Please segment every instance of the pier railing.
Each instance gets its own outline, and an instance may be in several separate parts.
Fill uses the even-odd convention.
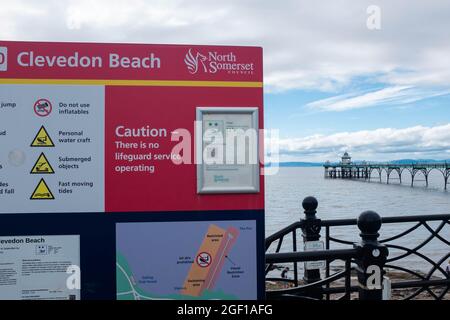
[[[266,290],[268,299],[349,299],[359,297],[359,299],[386,299],[395,294],[395,299],[434,299],[439,300],[448,297],[450,288],[450,275],[442,266],[450,257],[450,214],[389,217],[382,218],[374,211],[366,211],[356,219],[321,220],[316,216],[317,200],[312,197],[306,197],[302,203],[305,214],[303,218],[266,238],[266,282],[275,286]],[[442,256],[434,260],[420,251],[433,241],[440,241],[446,249]],[[400,233],[381,239],[378,230],[395,224],[406,224],[406,229]],[[360,240],[355,242],[340,238],[333,233],[338,227],[345,227],[347,233],[356,233],[359,228]],[[421,260],[429,269],[425,272],[398,263],[412,257]],[[399,244],[398,240],[410,237],[418,238],[416,233],[420,228],[425,236],[420,242],[409,247]],[[286,270],[288,265],[293,266],[293,276],[287,277],[285,271],[283,276],[277,277],[272,275],[279,268]],[[300,231],[304,250],[298,250],[301,243],[298,236]],[[325,232],[325,241],[321,241],[321,230]],[[300,268],[303,272],[303,277],[299,280]],[[289,237],[291,246],[285,242]],[[333,266],[333,262],[338,262],[338,266]]]
[[[419,174],[423,175],[427,187],[429,183],[429,175],[433,170],[438,171],[442,174],[444,181],[444,189],[447,190],[447,186],[450,182],[450,163],[448,162],[437,163],[415,162],[410,163],[402,163],[398,164],[392,163],[353,163],[349,164],[337,163],[328,163],[324,164],[325,174],[325,178],[356,179],[362,179],[370,181],[373,177],[373,172],[377,173],[377,177],[381,183],[382,181],[382,173],[385,172],[386,176],[386,183],[389,184],[391,175],[393,173],[397,174],[397,178],[402,184],[402,175],[404,171],[410,172],[411,180],[411,186],[414,186],[415,177]]]

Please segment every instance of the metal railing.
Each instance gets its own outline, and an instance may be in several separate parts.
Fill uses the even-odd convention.
[[[390,217],[382,218],[374,211],[366,211],[357,219],[320,220],[316,217],[317,201],[314,197],[307,197],[302,201],[305,217],[266,238],[266,281],[287,285],[280,288],[266,290],[268,299],[331,299],[333,295],[343,294],[335,299],[351,299],[351,294],[357,292],[360,299],[382,299],[383,283],[387,270],[395,270],[406,278],[401,281],[392,280],[391,289],[407,291],[402,299],[415,299],[425,292],[430,299],[444,299],[450,288],[450,275],[440,266],[450,257],[450,232],[445,231],[450,225],[450,215],[427,215]],[[435,261],[419,251],[433,240],[441,241],[449,250],[441,257]],[[335,227],[353,227],[358,226],[361,238],[358,243],[338,238],[331,233]],[[425,274],[394,263],[411,256],[421,259],[431,267]],[[421,227],[429,233],[424,240],[411,248],[395,243],[400,239],[411,235]],[[381,227],[402,223],[411,223],[414,225],[399,233],[380,240],[378,232]],[[300,230],[304,244],[313,243],[320,244],[321,232],[323,228],[325,232],[324,250],[314,251],[298,251],[297,234]],[[274,277],[269,275],[277,265],[293,264],[294,277],[288,278]],[[313,261],[325,261],[324,277],[322,280],[320,267],[305,265],[303,279],[299,280],[299,262],[309,263]],[[292,252],[281,253],[284,240],[290,236],[292,240]],[[338,271],[333,273],[331,264],[335,261],[340,261],[344,264]],[[331,245],[340,245],[339,249],[332,249]],[[395,256],[389,254],[393,251],[401,253]],[[352,280],[352,275],[357,275],[357,281]],[[379,274],[372,273],[379,267]],[[275,243],[275,250],[269,251]],[[434,227],[429,223],[438,223]],[[368,280],[376,282],[368,284]]]

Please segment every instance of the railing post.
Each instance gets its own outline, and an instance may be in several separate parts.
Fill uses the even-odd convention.
[[[309,196],[304,199],[302,203],[302,207],[304,208],[305,219],[301,219],[302,225],[302,233],[303,241],[305,245],[309,242],[316,241],[320,241],[321,220],[316,217],[316,210],[318,206],[318,202],[316,198]],[[307,270],[305,262],[304,278],[303,279],[306,284],[313,283],[321,280],[320,269],[315,269]],[[315,288],[310,291],[307,295],[313,298],[322,299],[322,293],[320,288]]]
[[[361,242],[355,245],[359,252],[356,259],[357,269],[356,267],[359,287],[359,300],[382,300],[382,296],[384,271],[384,267],[388,254],[388,248],[378,242],[379,232],[382,223],[381,218],[375,211],[364,211],[358,218],[357,223],[360,230]]]

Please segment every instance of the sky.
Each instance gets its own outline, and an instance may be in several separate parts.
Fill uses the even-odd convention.
[[[225,1],[137,0],[120,1],[112,0],[28,0],[0,0],[0,40],[120,42],[166,44],[209,44],[262,46],[264,50],[264,72],[265,128],[279,130],[280,161],[335,161],[347,150],[356,160],[384,161],[398,159],[450,159],[450,1],[446,0],[279,0],[229,0]]]

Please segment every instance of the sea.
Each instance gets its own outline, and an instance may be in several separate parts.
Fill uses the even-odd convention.
[[[445,191],[443,174],[433,169],[429,176],[429,184],[427,188],[422,174],[417,174],[414,183],[414,187],[411,187],[411,180],[409,172],[403,171],[401,185],[396,172],[391,173],[390,183],[386,185],[386,174],[382,173],[381,182],[374,172],[371,181],[325,178],[323,167],[280,167],[277,174],[265,176],[266,194],[266,237],[298,220],[304,216],[301,204],[303,199],[308,196],[315,196],[318,201],[317,217],[323,220],[357,218],[363,211],[373,210],[383,217],[421,215],[450,214],[450,190]],[[438,239],[434,239],[418,250],[421,254],[436,262],[449,254],[450,247]],[[422,244],[431,234],[423,225],[411,233],[392,242],[393,244],[411,249]],[[426,274],[433,268],[430,262],[418,255],[411,254],[391,264],[403,267]],[[360,241],[359,232],[357,226],[331,228],[331,236],[345,240],[356,242]],[[383,224],[380,233],[382,238],[392,237],[412,227],[414,223]],[[450,225],[448,222],[438,234],[443,238],[450,242]],[[292,250],[292,241],[288,236],[280,251],[288,252]],[[399,256],[406,251],[390,249],[390,257]],[[445,271],[450,256],[439,263]],[[341,244],[333,244],[330,248],[335,249],[343,248]],[[435,222],[429,222],[430,227],[435,228],[440,224]],[[442,273],[436,271],[432,275],[442,277]],[[300,237],[298,247],[303,248]],[[322,230],[322,241],[326,238]],[[273,253],[274,245],[268,250]]]

